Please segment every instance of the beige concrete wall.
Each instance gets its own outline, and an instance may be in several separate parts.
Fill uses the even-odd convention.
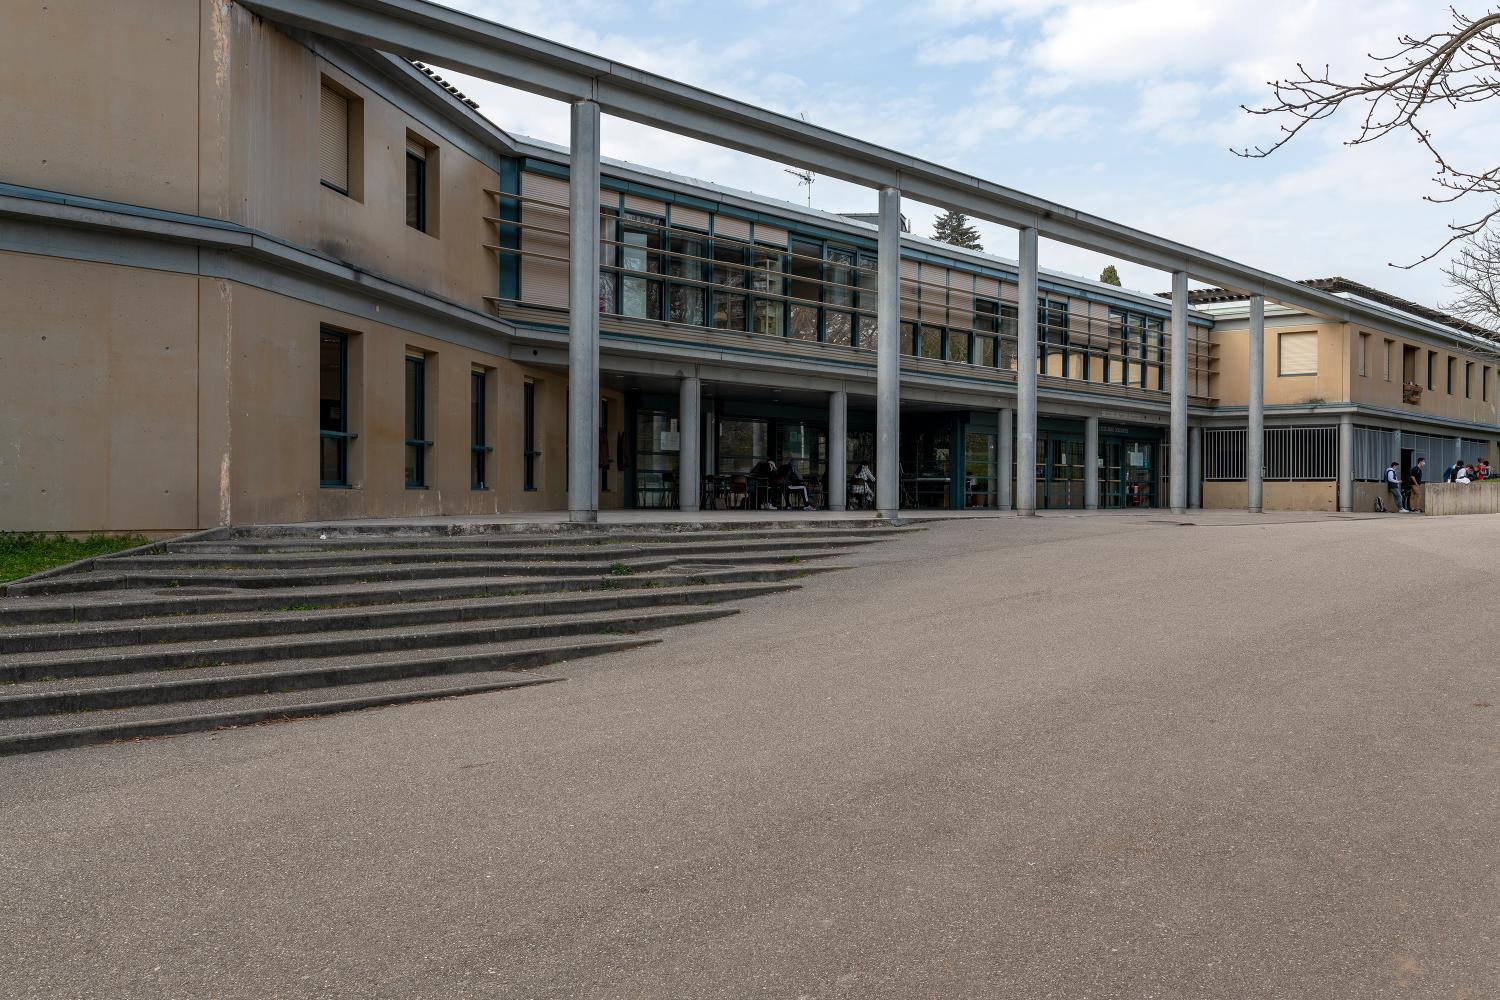
[[[1412,342],[1390,334],[1343,324],[1314,325],[1266,320],[1265,399],[1268,405],[1322,402],[1351,402],[1402,410],[1415,418],[1433,417],[1495,423],[1497,419],[1497,398],[1500,394],[1500,365],[1491,359]],[[1217,348],[1212,393],[1221,405],[1242,406],[1248,404],[1248,334],[1243,330],[1217,330],[1211,336]],[[1280,376],[1277,333],[1316,330],[1319,335],[1319,365],[1317,376]],[[1420,404],[1403,403],[1403,346],[1418,347],[1417,381],[1425,387]],[[1436,349],[1435,389],[1425,390],[1427,351]],[[1451,356],[1457,360],[1454,394],[1447,393],[1446,359]],[[1471,397],[1464,397],[1463,366],[1468,362],[1475,364]],[[1364,374],[1360,374],[1359,333],[1370,334]],[[1388,339],[1392,356],[1390,380],[1385,379],[1384,350]],[[1489,400],[1485,400],[1481,382],[1489,366]]]
[[[1331,511],[1336,509],[1336,484],[1332,482],[1265,482],[1263,490],[1263,510],[1284,510]],[[1203,506],[1208,509],[1225,509],[1244,508],[1247,504],[1247,485],[1243,482],[1215,482],[1203,482],[1202,494]]]
[[[1435,417],[1496,423],[1497,363],[1494,359],[1409,341],[1370,329],[1368,364],[1364,375],[1359,374],[1357,330],[1351,334],[1350,373],[1353,400],[1360,402],[1400,409],[1414,417]],[[1416,381],[1423,387],[1421,401],[1414,405],[1403,401],[1403,348],[1407,346],[1417,347]],[[1427,354],[1435,351],[1434,388],[1427,389]],[[1386,340],[1391,341],[1391,379],[1385,380],[1383,353]],[[1470,397],[1464,394],[1464,367],[1466,363],[1474,364]],[[1455,359],[1455,382],[1452,394],[1447,391],[1447,359]],[[1488,367],[1489,397],[1487,401],[1481,383]]]
[[[494,354],[456,346],[414,332],[374,323],[247,286],[230,286],[231,329],[238,331],[232,353],[232,409],[231,519],[236,523],[370,516],[405,516],[561,509],[565,504],[565,374],[522,367]],[[320,488],[318,470],[318,336],[323,324],[346,332],[350,338],[350,428],[360,436],[350,447],[350,489]],[[428,489],[406,489],[404,470],[405,409],[404,368],[408,350],[427,354],[427,436],[435,442],[428,454]],[[470,489],[470,373],[476,365],[491,370],[491,488],[481,492]],[[522,490],[522,380],[530,376],[537,382],[538,490]]]
[[[495,201],[484,189],[499,187],[496,173],[297,41],[232,5],[216,30],[230,38],[223,75],[231,95],[227,117],[219,120],[205,110],[205,145],[228,147],[228,175],[221,190],[205,196],[205,211],[319,249],[335,257],[482,310],[498,288],[498,257],[484,246],[498,241],[493,225],[483,220],[495,214]],[[358,177],[347,196],[320,183],[316,144],[322,80],[325,76],[357,99],[355,139],[351,149],[351,173]],[[406,149],[409,132],[430,146],[429,169],[438,173],[438,196],[430,207],[430,234],[405,225]]]
[[[91,3],[50,0],[6,0],[0,11],[0,168],[0,180],[186,213],[198,211],[198,132],[199,0],[136,0],[130,3]]]
[[[198,287],[189,276],[0,251],[0,530],[188,530],[198,523]]]
[[[1265,333],[1264,397],[1267,405],[1302,404],[1320,402],[1344,402],[1349,399],[1348,346],[1348,328],[1346,324],[1275,324],[1268,318]],[[1216,330],[1211,333],[1211,340],[1217,349],[1210,392],[1221,406],[1248,406],[1248,333],[1243,330]],[[1318,372],[1311,376],[1280,376],[1278,334],[1283,332],[1316,332],[1318,336]]]
[[[1471,484],[1430,484],[1425,489],[1423,507],[1424,513],[1430,516],[1438,516],[1468,514],[1500,514],[1500,481],[1485,481]]]

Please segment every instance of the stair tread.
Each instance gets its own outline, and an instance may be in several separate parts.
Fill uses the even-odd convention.
[[[636,586],[652,582],[671,584],[690,574],[694,579],[748,572],[784,572],[791,577],[798,572],[814,572],[814,568],[781,562],[773,564],[749,564],[692,571],[635,573],[616,578],[596,573],[534,577],[513,576],[440,578],[411,581],[380,581],[331,587],[299,586],[284,588],[271,587],[248,590],[221,588],[224,592],[209,595],[191,594],[179,595],[129,590],[97,590],[66,594],[0,599],[0,612],[13,608],[44,610],[63,610],[86,607],[122,607],[156,604],[164,600],[179,600],[184,604],[201,597],[244,601],[271,600],[291,602],[337,602],[357,597],[391,594],[393,603],[420,598],[421,594],[456,586],[497,586],[533,587],[564,582],[593,583],[612,580],[622,586]],[[816,570],[836,568],[820,564]],[[162,588],[168,590],[185,590],[197,588]]]
[[[326,714],[363,707],[360,703],[382,698],[410,701],[477,693],[475,689],[500,690],[549,683],[564,679],[554,671],[568,661],[560,661],[547,667],[522,672],[498,670],[408,678],[331,688],[327,687],[290,692],[176,702],[55,715],[0,719],[0,756],[7,752],[6,739],[55,735],[75,730],[160,723],[178,719],[211,722],[213,716],[230,713],[289,712],[307,708],[327,708]],[[192,729],[218,728],[199,724]],[[129,738],[130,733],[122,733],[113,738]],[[83,742],[100,742],[94,738]]]
[[[48,681],[32,681],[0,686],[0,706],[13,699],[41,695],[104,691],[126,688],[166,686],[199,680],[335,670],[374,665],[442,661],[458,658],[505,655],[538,650],[551,650],[613,648],[623,644],[644,644],[655,640],[629,635],[600,635],[596,634],[540,637],[474,643],[470,645],[336,654],[198,667],[64,678]]]
[[[765,550],[858,547],[878,543],[878,537],[836,538],[823,536],[808,538],[752,540],[720,540],[686,543],[647,542],[616,544],[559,545],[539,547],[443,544],[428,542],[374,546],[333,544],[321,542],[268,546],[263,542],[251,543],[241,550],[234,547],[240,543],[189,543],[172,547],[169,552],[126,557],[112,563],[154,564],[189,558],[206,561],[225,558],[263,559],[280,563],[294,563],[302,559],[335,557],[370,560],[440,554],[447,559],[457,556],[482,557],[495,561],[572,561],[577,556],[603,561],[615,555],[669,555],[681,552],[702,552],[734,554]]]
[[[443,637],[461,633],[478,635],[504,629],[512,630],[538,626],[596,625],[595,631],[571,633],[576,638],[591,634],[597,635],[621,623],[638,622],[646,629],[661,621],[683,620],[685,616],[701,616],[702,620],[734,613],[734,609],[719,606],[686,604],[658,607],[614,609],[414,625],[377,626],[295,633],[279,632],[265,635],[224,638],[185,638],[174,642],[123,643],[103,648],[40,651],[32,653],[0,654],[0,667],[30,666],[39,668],[52,664],[83,662],[106,664],[126,657],[167,656],[200,652],[206,662],[228,650],[264,650],[273,654],[279,649],[312,642],[338,643],[359,640],[377,641],[388,638]],[[0,685],[0,697],[11,694],[32,683],[61,684],[61,680]],[[423,648],[444,648],[415,646],[406,651],[414,653]],[[454,644],[445,648],[458,649],[463,647]]]
[[[610,592],[598,591],[561,591],[502,596],[483,596],[446,598],[420,602],[398,602],[365,605],[357,608],[332,608],[295,612],[273,611],[214,612],[70,623],[40,623],[3,626],[0,636],[19,637],[52,635],[64,630],[75,633],[108,633],[137,626],[143,622],[189,629],[206,625],[272,622],[295,628],[304,622],[362,618],[369,615],[407,609],[405,605],[415,603],[433,611],[453,609],[487,609],[504,610],[515,606],[536,605],[544,608],[548,605],[599,597]],[[757,596],[789,589],[785,581],[709,584],[684,587],[662,588],[661,594],[681,595],[683,604],[699,603],[703,598],[714,599],[744,592]],[[612,592],[622,597],[631,592]]]

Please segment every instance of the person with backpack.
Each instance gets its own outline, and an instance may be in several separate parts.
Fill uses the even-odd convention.
[[[1386,484],[1393,500],[1395,512],[1410,513],[1404,500],[1398,462],[1392,461],[1385,475]]]

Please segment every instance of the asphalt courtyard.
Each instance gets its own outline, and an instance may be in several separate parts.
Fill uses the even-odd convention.
[[[949,521],[846,559],[851,571],[809,578],[804,591],[748,603],[737,617],[669,632],[657,647],[554,668],[563,684],[328,718],[0,760],[0,997],[20,998],[930,998],[1500,998],[1500,663],[1494,634],[1500,579],[1500,518],[1209,516],[1107,516]]]

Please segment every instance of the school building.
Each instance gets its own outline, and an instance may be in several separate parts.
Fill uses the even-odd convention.
[[[571,76],[589,57],[418,2],[172,0],[93,5],[8,0],[0,40],[0,322],[0,531],[186,530],[217,525],[350,518],[651,507],[752,509],[767,498],[760,463],[797,459],[819,506],[846,507],[851,472],[868,462],[884,509],[1211,507],[1368,511],[1388,462],[1497,459],[1497,342],[1484,330],[1342,278],[1293,283],[996,188],[970,188],[913,159],[893,180],[875,170],[885,153],[633,71],[591,68],[595,97],[569,98]],[[880,213],[841,216],[597,156],[598,113],[630,107],[632,115],[747,149],[758,135],[772,154],[881,186]],[[412,53],[573,100],[574,143],[567,149],[505,132],[503,108],[479,110]],[[902,190],[1022,228],[1020,261],[963,250],[897,230]],[[1038,232],[1157,265],[1181,261],[1167,297],[1046,270],[1035,258]],[[502,71],[460,47],[475,40],[546,62]],[[704,108],[720,108],[722,129],[701,124]],[[1226,287],[1188,291],[1188,275]]]

